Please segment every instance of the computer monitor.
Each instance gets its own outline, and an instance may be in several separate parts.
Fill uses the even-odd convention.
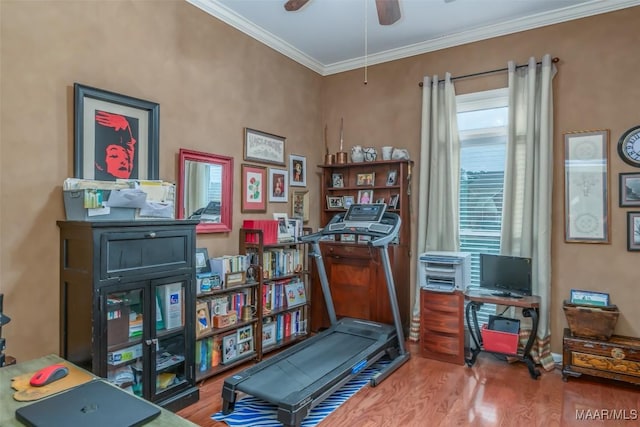
[[[511,297],[519,297],[532,295],[532,267],[530,258],[489,254],[480,253],[480,287],[486,289],[491,290],[493,295]]]

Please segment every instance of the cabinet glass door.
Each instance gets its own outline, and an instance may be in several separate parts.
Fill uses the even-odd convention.
[[[128,291],[107,292],[106,302],[107,324],[107,349],[106,378],[112,383],[126,390],[139,396],[143,395],[143,348],[144,314],[145,308],[142,288]]]
[[[163,284],[157,284],[152,287],[155,291],[156,296],[155,315],[155,353],[155,378],[155,396],[188,384],[188,375],[186,353],[187,331],[185,327],[185,316],[187,312],[185,302],[188,280],[181,280]]]

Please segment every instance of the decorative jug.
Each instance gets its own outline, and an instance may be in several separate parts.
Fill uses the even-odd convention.
[[[377,158],[377,152],[376,148],[372,147],[365,147],[363,150],[364,156],[364,160],[367,162],[371,162],[376,160]]]
[[[364,160],[364,154],[363,149],[360,145],[356,145],[352,147],[351,152],[351,161],[355,163],[363,162]]]

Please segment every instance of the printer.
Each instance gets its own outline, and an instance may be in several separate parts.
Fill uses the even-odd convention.
[[[464,292],[470,284],[471,276],[471,253],[440,251],[430,251],[420,255],[418,267],[420,283],[421,288],[432,291],[449,292],[459,291]]]

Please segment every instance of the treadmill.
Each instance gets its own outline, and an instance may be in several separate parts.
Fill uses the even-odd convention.
[[[279,353],[225,379],[222,390],[223,405],[222,410],[225,415],[233,412],[238,392],[254,396],[278,407],[277,419],[285,426],[300,426],[310,410],[362,371],[386,355],[391,361],[385,368],[373,376],[369,384],[375,387],[410,358],[404,344],[404,337],[388,252],[388,244],[398,235],[401,219],[397,214],[386,212],[386,204],[352,204],[347,212],[335,215],[323,230],[302,237],[301,241],[311,245],[310,255],[315,258],[331,326],[327,329]],[[343,233],[370,236],[369,246],[380,249],[394,321],[394,325],[347,317],[337,320],[319,244],[322,237]]]

